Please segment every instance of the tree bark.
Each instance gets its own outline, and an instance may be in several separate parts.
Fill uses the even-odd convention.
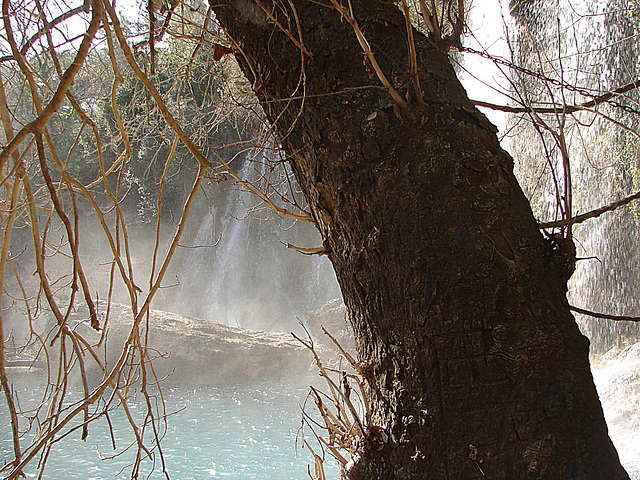
[[[446,55],[426,37],[414,31],[425,107],[418,107],[411,81],[404,19],[396,4],[377,0],[353,1],[354,14],[386,76],[411,107],[401,110],[363,62],[364,56],[352,28],[334,8],[306,0],[262,4],[290,32],[286,35],[253,0],[232,0],[215,6],[218,21],[238,44],[238,59],[279,137],[306,198],[336,272],[356,338],[357,354],[372,394],[373,422],[389,435],[381,450],[373,437],[364,442],[347,475],[351,479],[627,479],[608,434],[588,363],[588,340],[579,332],[566,301],[566,275],[541,235],[527,201],[513,174],[513,160],[499,145],[495,129],[469,101]],[[305,54],[290,38],[294,37],[311,55]]]

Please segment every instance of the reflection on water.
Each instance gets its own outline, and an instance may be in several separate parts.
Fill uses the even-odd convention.
[[[220,388],[166,389],[164,393],[168,413],[177,412],[169,418],[166,434],[161,444],[170,478],[179,480],[198,479],[224,479],[297,480],[307,478],[308,452],[301,448],[301,441],[295,442],[300,424],[300,405],[308,388],[303,384],[293,385],[281,383],[261,383]],[[103,480],[111,478],[126,479],[130,476],[129,464],[136,454],[133,450],[114,460],[99,460],[114,454],[107,423],[104,417],[91,425],[87,442],[81,441],[79,430],[54,446],[44,477],[53,480]],[[132,437],[121,410],[110,415],[117,441],[117,452],[125,449]],[[12,458],[12,446],[7,422],[0,423],[0,461],[6,462]],[[155,469],[149,478],[155,479],[167,478],[162,472],[161,462],[157,458]],[[132,402],[132,411],[142,416],[143,402]],[[7,419],[6,405],[1,405],[0,418]],[[147,460],[142,470],[147,474],[152,464]],[[28,478],[37,478],[37,472],[33,469],[28,472]],[[22,386],[22,394],[28,393],[30,388]]]

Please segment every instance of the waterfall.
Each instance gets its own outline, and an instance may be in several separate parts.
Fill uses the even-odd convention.
[[[192,217],[192,227],[184,242],[195,248],[185,249],[175,263],[173,275],[178,278],[179,286],[159,301],[160,307],[185,315],[207,319],[233,326],[270,330],[290,331],[298,327],[298,318],[304,319],[309,310],[317,309],[327,301],[340,295],[333,268],[326,257],[306,256],[285,247],[285,243],[314,247],[322,244],[319,235],[312,225],[287,219],[272,219],[274,213],[260,207],[260,202],[253,194],[241,188],[222,185],[212,185],[206,192],[198,213]],[[250,151],[234,162],[241,179],[259,184],[274,173],[270,170],[276,160],[268,147],[259,152]]]
[[[539,104],[562,104],[575,105],[590,100],[600,92],[633,82],[638,78],[638,27],[626,13],[630,9],[624,0],[557,0],[553,1],[531,0],[481,0],[471,3],[470,20],[474,36],[467,42],[470,47],[513,62],[524,70],[514,70],[476,54],[463,56],[462,66],[470,72],[463,74],[463,80],[473,99],[490,100],[494,103],[513,104],[508,97]],[[640,114],[623,108],[637,109],[630,100],[616,99],[623,107],[600,105],[598,114],[587,110],[576,115],[577,121],[568,116],[564,129],[571,164],[573,217],[625,197],[640,189],[639,151],[636,133]],[[569,284],[569,300],[574,305],[588,310],[619,315],[640,316],[639,277],[640,255],[634,243],[638,226],[638,205],[628,207],[576,225],[573,230],[578,256],[577,268]],[[542,131],[545,147],[541,145],[540,136],[525,115],[508,117],[492,110],[484,111],[499,128],[503,146],[511,152],[516,162],[516,173],[538,219],[542,221],[559,220],[558,197],[564,197],[562,157],[550,133]],[[612,347],[631,343],[640,336],[638,324],[593,319],[577,315],[581,328],[591,338],[593,352],[603,353]],[[617,127],[604,115],[628,126],[629,130]],[[548,123],[558,131],[557,120],[547,115]],[[554,175],[559,185],[558,191],[554,186]],[[550,82],[541,82],[542,77],[550,78]],[[495,21],[502,14],[502,24]]]
[[[462,58],[463,81],[473,99],[513,105],[508,96],[538,103],[575,105],[589,100],[601,92],[635,81],[638,77],[638,28],[625,13],[630,5],[624,0],[510,0],[482,0],[471,3],[471,28],[475,33],[466,46],[509,60],[534,74],[507,68],[504,62],[495,64],[478,54],[467,54]],[[608,204],[640,190],[640,176],[637,131],[639,115],[623,107],[639,108],[634,100],[616,99],[624,107],[600,105],[599,112],[631,128],[618,128],[607,118],[592,111],[581,112],[563,126],[571,164],[573,216]],[[595,312],[640,316],[640,254],[637,243],[639,205],[633,205],[574,226],[573,230],[579,261],[570,282],[568,296],[571,304]],[[576,315],[580,328],[591,340],[592,368],[612,439],[631,478],[640,479],[640,363],[639,324],[610,321]],[[514,156],[516,173],[538,219],[545,222],[559,219],[557,208],[558,195],[562,196],[563,167],[561,155],[548,131],[541,133],[547,148],[541,146],[541,137],[525,116],[507,116],[489,110],[485,112],[499,128],[503,146]],[[547,116],[550,127],[558,129],[557,118]],[[560,183],[559,195],[553,184],[554,174]],[[542,76],[552,79],[546,85],[539,82]],[[501,25],[495,21],[501,13],[504,21]],[[557,88],[563,83],[577,88]]]
[[[577,104],[590,100],[600,92],[615,88],[636,80],[638,72],[637,29],[625,15],[626,2],[618,0],[592,2],[581,0],[563,0],[552,2],[527,1],[518,9],[513,42],[517,64],[553,79],[552,83],[542,87],[521,75],[514,75],[514,82],[527,98],[540,102]],[[640,116],[613,105],[599,107],[599,113],[585,111],[577,114],[575,120],[569,117],[564,127],[571,167],[573,216],[589,211],[625,197],[638,190],[640,184],[637,167],[638,151],[635,133],[615,126],[605,115],[634,129]],[[635,246],[635,233],[637,229],[637,207],[632,206],[577,225],[573,228],[578,260],[577,267],[569,286],[569,299],[573,305],[594,311],[622,315],[640,315],[638,299],[640,257]],[[543,221],[558,219],[557,202],[558,193],[553,186],[551,167],[562,184],[562,158],[550,134],[543,132],[550,159],[544,163],[545,151],[540,147],[539,136],[528,123],[514,120],[510,126],[515,130],[508,145],[517,161],[518,174],[538,218]],[[593,352],[603,353],[612,347],[633,342],[640,333],[636,324],[599,320],[579,316],[579,325],[591,339]],[[627,99],[615,99],[624,106],[632,106]],[[548,119],[549,123],[559,131],[557,119]],[[558,87],[559,82],[569,86],[561,91]]]

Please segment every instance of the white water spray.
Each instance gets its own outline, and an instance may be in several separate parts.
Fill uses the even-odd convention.
[[[508,60],[514,55],[514,63],[540,73],[556,82],[540,86],[539,77],[527,84],[526,77],[477,55],[464,55],[462,79],[472,99],[483,100],[496,104],[513,105],[508,96],[519,97],[508,81],[530,90],[519,94],[533,102],[575,105],[590,100],[590,87],[594,94],[634,81],[638,76],[637,31],[624,18],[625,2],[621,0],[587,0],[522,1],[519,21],[508,15],[508,0],[475,0],[470,10],[470,24],[475,33],[466,46]],[[639,286],[640,257],[636,243],[637,217],[632,206],[631,210],[609,214],[573,228],[579,257],[589,258],[580,261],[570,284],[569,299],[572,304],[596,311],[628,315],[640,315]],[[572,178],[573,215],[585,212],[619,199],[638,189],[639,178],[636,165],[639,152],[631,133],[618,129],[599,114],[587,111],[579,114],[576,120],[568,116],[562,128],[569,147]],[[581,327],[592,341],[592,350],[600,354],[615,346],[602,362],[596,362],[593,371],[612,439],[616,446],[623,464],[633,479],[640,479],[640,344],[632,345],[639,332],[635,325],[579,317]],[[555,220],[557,195],[551,177],[552,166],[561,185],[563,178],[562,159],[557,149],[549,148],[550,158],[545,162],[545,150],[540,148],[540,138],[528,123],[488,111],[487,115],[506,136],[502,143],[514,156],[518,176],[540,221]],[[624,123],[637,122],[626,111],[604,106],[599,111]],[[548,123],[559,130],[559,119],[547,118]],[[559,89],[558,83],[578,87]],[[554,143],[545,135],[548,146]]]

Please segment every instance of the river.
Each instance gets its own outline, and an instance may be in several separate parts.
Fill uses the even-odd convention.
[[[179,480],[224,479],[296,480],[308,478],[307,467],[311,457],[303,448],[299,432],[301,424],[301,406],[308,387],[303,383],[262,382],[254,384],[237,385],[214,388],[168,388],[164,390],[167,413],[174,413],[169,417],[166,432],[161,444],[169,478]],[[135,457],[134,448],[117,458],[109,460],[100,460],[126,448],[132,437],[122,411],[118,410],[110,414],[117,447],[114,451],[107,421],[104,417],[91,424],[87,441],[82,442],[79,430],[54,446],[43,478],[51,480],[98,480],[130,478],[131,470],[128,466]],[[12,458],[12,444],[7,421],[0,424],[0,460],[4,463]],[[152,465],[150,461],[143,462],[140,478],[160,479],[167,478],[163,472],[161,462],[157,460],[153,472],[149,475]],[[24,384],[19,389],[23,401],[35,402],[36,391]],[[142,414],[143,402],[131,401],[133,415]],[[27,478],[38,478],[35,466],[27,472]],[[0,408],[0,417],[8,418],[4,402]]]

